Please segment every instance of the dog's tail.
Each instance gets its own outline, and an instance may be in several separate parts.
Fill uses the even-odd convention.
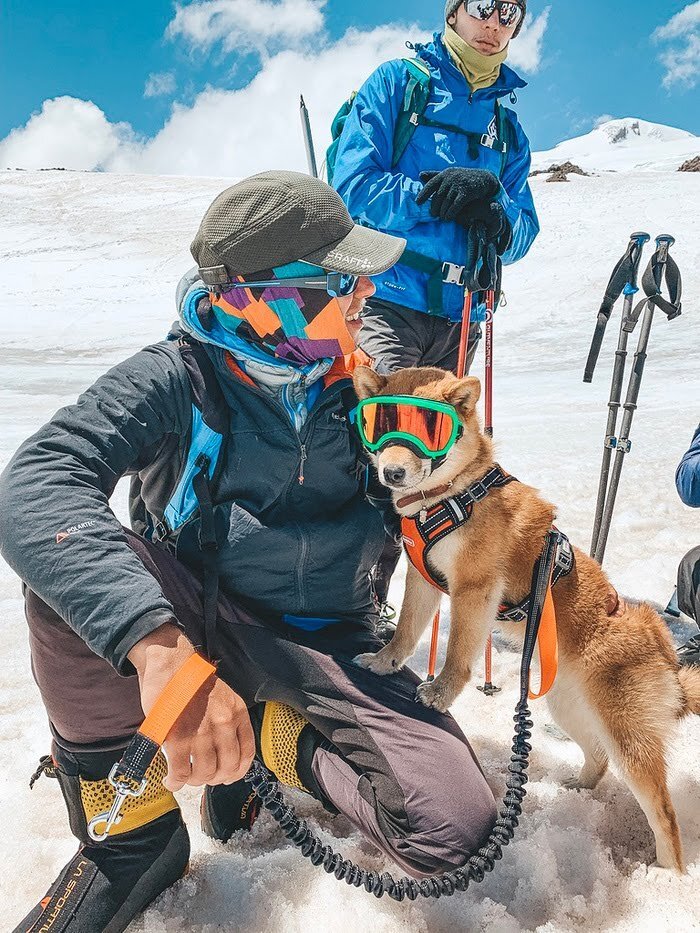
[[[686,715],[690,713],[700,715],[700,666],[695,665],[681,667],[678,672],[679,679],[683,694],[684,705],[682,715]]]

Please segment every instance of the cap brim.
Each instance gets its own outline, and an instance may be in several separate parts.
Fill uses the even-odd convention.
[[[396,263],[406,247],[406,240],[376,231],[356,224],[347,235],[335,243],[313,252],[301,258],[305,261],[314,263],[330,271],[348,274],[372,276],[384,272]]]

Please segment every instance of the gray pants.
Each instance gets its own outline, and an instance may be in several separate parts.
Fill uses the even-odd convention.
[[[441,317],[420,312],[386,301],[375,299],[367,303],[363,316],[363,326],[358,339],[359,346],[375,361],[375,368],[378,373],[386,375],[406,367],[437,367],[457,374],[461,327],[460,323],[452,323]],[[374,587],[379,603],[386,603],[391,578],[400,558],[402,547],[387,535],[384,549],[374,573]],[[465,372],[469,374],[481,337],[481,328],[477,322],[470,326]]]
[[[452,323],[441,317],[420,312],[383,300],[375,299],[368,302],[363,313],[363,326],[358,339],[360,347],[374,360],[377,372],[385,375],[405,367],[435,367],[447,370],[456,374],[458,359],[461,325],[457,323]],[[470,326],[466,373],[470,370],[481,336],[481,328],[477,322]]]
[[[681,611],[693,619],[700,625],[700,545],[685,555],[678,569],[677,592],[678,604]]]
[[[415,703],[416,675],[405,669],[390,677],[380,677],[354,665],[351,659],[359,653],[378,650],[383,644],[367,629],[345,623],[312,634],[255,617],[221,594],[218,607],[219,674],[250,706],[269,700],[284,702],[301,712],[336,749],[316,748],[310,768],[325,798],[407,872],[420,877],[464,865],[468,853],[475,852],[491,831],[496,818],[494,798],[465,736],[452,717]],[[120,747],[131,737],[143,720],[137,677],[120,677],[108,663],[93,653],[76,633],[31,590],[25,592],[33,671],[58,741],[77,749]],[[128,532],[129,544],[173,604],[177,618],[194,644],[203,643],[202,587],[192,572],[167,552]]]

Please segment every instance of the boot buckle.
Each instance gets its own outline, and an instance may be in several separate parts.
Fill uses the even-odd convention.
[[[88,834],[92,840],[99,843],[107,838],[113,826],[117,825],[122,819],[121,809],[128,797],[140,797],[144,792],[148,783],[146,778],[138,782],[118,774],[120,762],[116,762],[111,770],[108,779],[115,790],[115,798],[110,809],[95,816],[87,825]],[[104,828],[100,833],[97,829],[104,824]]]

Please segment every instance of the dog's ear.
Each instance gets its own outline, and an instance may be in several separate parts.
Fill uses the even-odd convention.
[[[468,377],[461,379],[455,379],[453,383],[448,387],[444,393],[445,398],[447,402],[465,413],[468,413],[474,410],[481,394],[481,384],[478,378],[474,377]]]
[[[387,378],[375,372],[367,366],[362,365],[356,368],[353,374],[353,382],[358,399],[362,400],[376,396],[387,385]]]

